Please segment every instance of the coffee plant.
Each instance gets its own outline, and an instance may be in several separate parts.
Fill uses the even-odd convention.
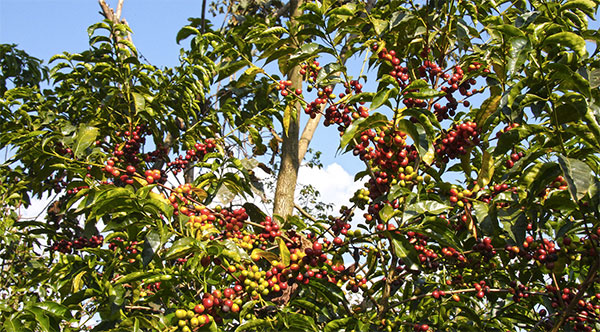
[[[0,145],[4,155],[0,169],[0,283],[0,331],[600,331],[600,58],[598,54],[599,33],[587,24],[596,19],[597,0],[543,1],[299,1],[251,4],[235,1],[214,3],[212,9],[230,8],[221,28],[194,17],[175,37],[185,44],[177,67],[159,68],[144,62],[129,37],[130,27],[107,19],[89,27],[90,48],[80,53],[61,53],[45,64],[12,45],[0,45]],[[354,178],[364,186],[351,197],[336,197],[339,212],[294,203],[298,171],[321,119],[339,152],[351,154],[364,168]],[[37,219],[21,216],[36,198],[49,202]],[[258,169],[276,178],[276,190],[266,190]],[[273,201],[272,206],[258,203],[265,196]]]

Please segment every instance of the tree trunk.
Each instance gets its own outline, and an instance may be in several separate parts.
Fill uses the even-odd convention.
[[[274,201],[274,215],[279,215],[286,219],[293,214],[294,204],[294,197],[297,181],[298,171],[301,161],[299,158],[299,143],[300,121],[301,105],[299,101],[284,111],[292,113],[284,115],[290,118],[288,130],[283,132],[282,139],[281,161],[280,168],[278,175]],[[302,84],[302,78],[299,73],[300,67],[296,66],[287,73],[288,80],[292,82],[290,89],[293,91],[297,88],[301,88]],[[300,15],[299,7],[301,4],[302,0],[291,0],[289,9],[291,26],[297,25],[295,18]],[[292,31],[296,29],[291,28]],[[296,116],[289,116],[294,114]]]

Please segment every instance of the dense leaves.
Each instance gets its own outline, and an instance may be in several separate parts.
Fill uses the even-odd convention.
[[[202,20],[194,19],[175,36],[184,47],[178,67],[159,68],[143,63],[132,43],[117,37],[129,32],[126,25],[101,22],[90,27],[90,50],[53,56],[49,69],[12,45],[0,45],[0,146],[7,155],[0,166],[2,290],[0,304],[0,330],[11,331],[177,331],[439,331],[563,330],[590,331],[600,329],[599,247],[600,207],[598,176],[600,144],[597,33],[587,26],[598,8],[595,1],[577,0],[564,2],[454,1],[301,2],[297,12],[290,13],[289,4],[216,3],[232,10],[221,30],[214,30]],[[306,115],[338,130],[323,128],[340,134],[339,150],[354,155],[366,168],[354,177],[365,185],[351,197],[339,197],[340,211],[312,216],[309,211],[324,211],[322,206],[298,206],[299,214],[286,218],[273,214],[256,199],[269,197],[269,180],[257,177],[259,170],[271,174],[279,161],[281,142],[297,119]],[[37,198],[48,202],[39,217],[28,219],[19,214]]]

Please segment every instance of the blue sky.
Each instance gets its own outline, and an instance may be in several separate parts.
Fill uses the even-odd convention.
[[[97,0],[0,0],[0,43],[14,43],[32,55],[47,60],[53,55],[64,51],[75,52],[85,50],[88,46],[87,27],[101,20],[100,9]],[[133,39],[140,52],[153,64],[159,66],[171,66],[178,63],[179,46],[175,41],[176,32],[187,23],[187,18],[192,16],[199,17],[201,12],[201,0],[125,0],[122,14],[134,31]],[[118,2],[114,0],[109,0],[106,2],[114,8]]]

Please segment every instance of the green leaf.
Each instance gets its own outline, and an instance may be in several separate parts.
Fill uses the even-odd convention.
[[[346,331],[347,327],[353,325],[350,323],[357,319],[353,317],[346,317],[344,318],[336,319],[331,321],[326,324],[323,331],[326,332],[333,332],[342,330]]]
[[[312,318],[306,315],[300,313],[290,312],[281,312],[280,315],[284,315],[289,324],[290,328],[295,328],[299,331],[304,331],[311,330],[316,332],[320,331]]]
[[[259,207],[252,203],[248,202],[247,202],[243,204],[243,205],[249,217],[252,222],[259,223],[264,221],[266,217],[266,215]]]
[[[383,222],[387,222],[394,216],[399,214],[399,211],[394,209],[391,205],[387,204],[379,211],[379,215]]]
[[[486,150],[483,154],[481,164],[481,168],[478,175],[477,183],[481,189],[482,188],[489,184],[493,176],[494,172],[494,167],[495,161],[492,155]]]
[[[421,156],[425,156],[432,145],[429,140],[424,129],[420,125],[418,126],[414,123],[406,119],[402,119],[397,121],[395,125],[396,129],[404,132],[408,134],[414,142],[416,147],[418,151]]]
[[[406,207],[405,213],[403,219],[405,221],[409,220],[419,215],[427,213],[437,215],[450,210],[451,208],[450,206],[431,200],[422,200],[415,203],[411,204]]]
[[[79,158],[85,155],[85,150],[93,143],[94,143],[99,132],[98,128],[91,126],[81,126],[77,132],[75,144],[73,150],[75,156]]]
[[[374,110],[378,108],[387,102],[390,96],[392,89],[380,89],[376,94],[373,99],[371,105],[371,109]]]
[[[430,88],[430,85],[425,80],[421,79],[418,79],[413,81],[407,86],[405,88],[403,91],[408,91],[415,90],[419,89]]]
[[[143,95],[133,92],[135,93],[132,93],[134,100],[134,101],[136,112],[137,113],[141,112],[145,110],[145,99]]]
[[[498,212],[498,220],[502,223],[504,230],[508,232],[513,241],[518,244],[523,243],[525,239],[526,231],[528,222],[527,221],[527,217],[523,214],[521,210],[517,208],[512,208],[508,209],[500,209]]]
[[[562,155],[558,155],[559,166],[564,174],[568,185],[569,192],[574,201],[580,201],[587,193],[594,180],[594,175],[588,165],[583,161],[566,157]]]
[[[165,256],[165,259],[169,260],[175,258],[181,254],[193,248],[197,241],[196,239],[189,237],[185,237],[176,241],[169,249]]]
[[[377,128],[389,124],[389,121],[386,116],[380,113],[376,113],[366,118],[360,118],[354,121],[346,130],[342,136],[339,149],[345,147],[354,139],[360,136],[362,132],[368,129]]]
[[[85,270],[84,270],[79,273],[73,278],[72,287],[72,292],[78,292],[82,287],[82,279],[83,275],[85,275],[87,271]]]
[[[144,267],[148,265],[151,262],[154,255],[161,245],[161,241],[159,233],[155,229],[146,234],[146,236],[142,253],[142,259]]]
[[[437,97],[441,97],[446,95],[446,92],[441,91],[439,90],[428,88],[423,88],[418,91],[413,91],[409,92],[404,95],[404,98],[423,99],[429,99]]]
[[[285,27],[278,26],[274,26],[276,27],[272,27],[268,28],[261,32],[260,36],[275,35],[279,35],[283,34],[288,33],[287,29],[283,28]]]
[[[524,37],[525,35],[523,31],[513,25],[505,24],[500,24],[502,25],[497,25],[490,28],[492,29],[501,32],[504,36],[511,37]]]
[[[297,109],[291,105],[287,104],[284,112],[283,123],[282,123],[284,130],[284,132],[286,136],[288,135],[289,127],[292,122],[292,121],[296,122],[297,116]]]
[[[411,250],[412,249],[409,249],[404,246],[404,241],[399,240],[395,238],[392,241],[393,248],[394,253],[398,258],[402,259],[407,266],[408,267],[412,268],[416,268],[417,266],[415,262],[411,256],[413,256]]]
[[[591,18],[594,18],[594,16],[596,9],[596,4],[594,1],[590,0],[571,0],[569,1],[568,1],[560,8],[560,12],[567,10],[576,9],[578,9],[582,11]]]
[[[288,266],[290,263],[290,252],[288,248],[283,239],[278,237],[277,240],[279,245],[280,255],[281,256],[280,261],[284,266]]]
[[[377,35],[381,35],[387,28],[388,26],[388,22],[384,20],[376,19],[372,18],[371,21],[372,24],[374,29],[377,34]]]
[[[311,43],[307,43],[303,45],[302,46],[295,54],[290,57],[291,60],[298,58],[306,58],[311,56],[317,53],[321,46],[318,44],[313,42]]]
[[[236,332],[241,331],[256,331],[258,327],[271,327],[271,323],[269,321],[262,319],[253,319],[251,320],[246,322],[242,324],[235,330]]]
[[[551,73],[550,77],[554,80],[559,82],[561,89],[566,89],[574,91],[580,93],[589,98],[591,95],[590,86],[590,82],[584,78],[578,73],[572,70],[567,66],[563,64],[557,63],[550,63],[545,67],[552,72]]]
[[[269,251],[265,251],[260,249],[253,249],[251,256],[255,256],[255,255],[265,259],[270,263],[273,261],[278,260],[279,257],[274,253]]]
[[[308,286],[314,289],[330,300],[332,304],[337,305],[342,302],[346,302],[343,292],[338,286],[328,281],[323,281],[325,280],[315,278],[311,278]]]
[[[134,272],[126,275],[117,280],[112,284],[114,285],[118,285],[122,284],[141,279],[145,279],[155,275],[157,274],[153,272],[137,271],[139,272]]]
[[[507,71],[515,75],[518,68],[523,65],[528,55],[532,50],[529,41],[526,37],[515,37],[510,40],[510,58],[509,58]]]
[[[580,36],[572,32],[564,31],[552,35],[546,38],[543,43],[544,46],[554,47],[558,45],[567,47],[574,51],[580,58],[586,57],[587,53],[585,40]]]
[[[25,331],[22,324],[21,324],[20,320],[15,317],[11,318],[9,318],[4,321],[3,328],[8,332],[18,332]]]

